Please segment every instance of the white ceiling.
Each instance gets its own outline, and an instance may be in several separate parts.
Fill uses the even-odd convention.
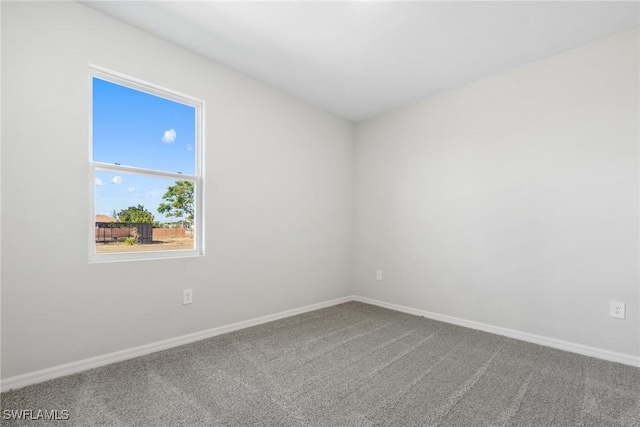
[[[276,87],[312,104],[353,121],[360,121],[431,94],[462,85],[530,62],[614,33],[640,25],[639,2],[498,2],[209,2],[149,1],[141,2],[82,2],[88,6]]]

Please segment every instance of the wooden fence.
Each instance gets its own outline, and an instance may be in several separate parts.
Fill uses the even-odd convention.
[[[96,242],[101,242],[105,243],[115,241],[121,241],[130,236],[132,236],[133,229],[136,224],[132,224],[129,226],[115,227],[113,223],[106,226],[101,223],[96,223],[101,225],[95,227],[95,236]],[[156,241],[168,238],[190,236],[190,232],[183,228],[153,228],[150,234],[146,227],[139,227],[135,229],[138,232],[141,243],[151,243],[151,240]]]
[[[153,240],[160,240],[161,238],[172,237],[182,237],[190,235],[186,229],[182,228],[153,228]]]

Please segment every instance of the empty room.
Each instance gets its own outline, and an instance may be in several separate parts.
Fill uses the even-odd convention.
[[[0,397],[2,426],[551,426],[640,426],[640,3],[636,1],[370,1],[301,2],[127,1],[1,1]]]

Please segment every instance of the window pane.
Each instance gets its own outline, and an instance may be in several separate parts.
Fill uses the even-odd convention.
[[[161,178],[151,176],[98,170],[95,174],[95,229],[96,253],[130,252],[168,250],[194,249],[194,206],[195,186],[192,181]]]
[[[195,175],[196,111],[194,107],[186,105],[116,84],[97,78],[93,78],[93,161],[109,163],[118,163],[122,165]]]

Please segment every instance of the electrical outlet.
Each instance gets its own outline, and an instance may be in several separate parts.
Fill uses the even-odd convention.
[[[377,270],[376,275],[376,280],[381,281],[383,280],[383,274],[382,270]]]
[[[183,289],[183,305],[192,304],[193,302],[193,293],[192,289]]]
[[[624,302],[620,302],[610,301],[610,317],[616,318],[625,319],[625,304]]]

